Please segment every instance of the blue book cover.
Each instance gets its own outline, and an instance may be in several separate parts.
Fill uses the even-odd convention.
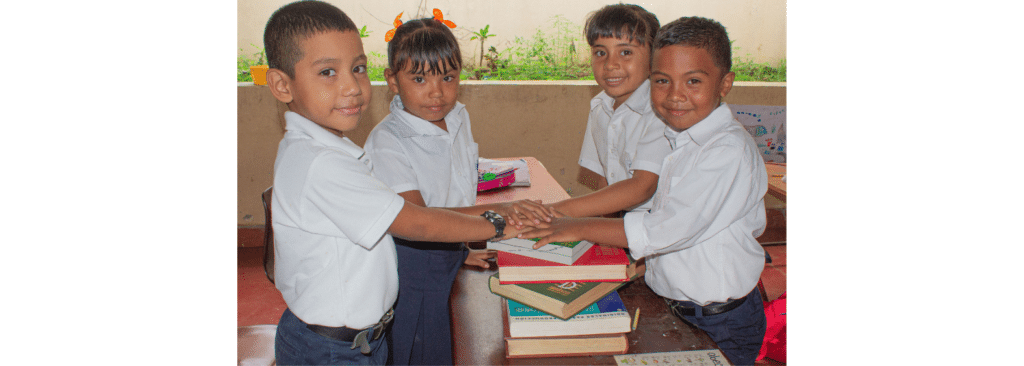
[[[613,291],[603,298],[592,304],[574,316],[563,320],[513,300],[507,299],[508,315],[511,337],[518,337],[555,336],[618,333],[625,333],[630,331],[630,317],[623,302],[617,292]]]

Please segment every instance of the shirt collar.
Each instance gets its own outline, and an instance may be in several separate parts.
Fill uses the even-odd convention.
[[[723,102],[704,119],[684,131],[676,131],[670,126],[666,130],[665,134],[672,144],[673,149],[680,145],[686,140],[693,141],[699,145],[703,145],[708,142],[711,138],[721,130],[727,127],[733,119],[731,110],[726,103]]]
[[[399,95],[395,95],[390,104],[390,113],[396,116],[401,123],[397,124],[395,132],[398,137],[431,136],[438,135],[455,135],[457,131],[461,128],[463,121],[458,117],[460,112],[465,108],[465,105],[457,101],[454,107],[445,117],[446,126],[448,130],[447,133],[431,123],[404,110],[404,105],[401,100]]]
[[[354,157],[360,160],[366,152],[347,137],[340,137],[332,133],[321,126],[297,113],[290,111],[286,111],[284,115],[286,122],[286,130],[305,134],[309,136],[314,140],[331,148],[335,148],[345,152]]]
[[[642,114],[651,110],[650,97],[650,80],[645,80],[630,96],[622,105],[625,106],[635,113]],[[614,99],[608,95],[604,90],[598,96],[597,100],[591,103],[598,103],[610,114],[614,113]]]

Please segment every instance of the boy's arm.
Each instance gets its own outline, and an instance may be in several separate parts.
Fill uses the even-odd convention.
[[[551,242],[586,240],[606,246],[622,248],[627,248],[628,244],[622,219],[587,217],[589,218],[557,218],[544,228],[537,228],[527,229],[518,237],[525,238],[542,238],[534,246],[535,250]]]
[[[475,241],[481,241],[493,238],[495,234],[495,228],[493,224],[482,216],[471,216],[449,210],[437,208],[427,208],[413,204],[405,204],[387,231],[393,235],[415,241],[456,242]],[[504,238],[508,238],[516,235],[522,231],[506,224],[504,231]]]
[[[486,211],[494,211],[504,218],[508,226],[513,226],[520,228],[524,225],[536,226],[543,222],[548,222],[555,215],[539,201],[525,200],[511,202],[488,204],[463,207],[443,208],[453,211],[472,216],[478,216],[482,214]],[[422,207],[426,207],[425,202],[419,190],[414,190],[397,193],[408,202]]]
[[[570,217],[581,217],[598,216],[624,210],[639,205],[651,197],[656,192],[659,175],[645,170],[634,170],[634,174],[631,178],[615,183],[595,192],[555,203],[550,207]]]

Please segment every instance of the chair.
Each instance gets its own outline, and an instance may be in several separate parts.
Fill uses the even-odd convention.
[[[266,189],[262,194],[262,199],[265,215],[265,225],[264,246],[265,250],[263,263],[266,275],[271,283],[275,283],[274,274],[274,267],[275,261],[274,252],[274,240],[272,224],[272,201],[271,203],[273,187],[271,186]]]
[[[267,324],[238,327],[238,356],[237,358],[239,366],[271,366],[276,364],[275,355],[275,338],[277,325]]]

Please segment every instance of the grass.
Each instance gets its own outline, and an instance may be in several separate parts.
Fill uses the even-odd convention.
[[[773,67],[767,63],[755,63],[748,53],[743,57],[734,57],[733,60],[732,70],[736,75],[735,81],[754,81],[777,82],[786,82],[786,58],[781,59],[777,67]],[[733,47],[733,55],[738,53],[739,47]]]

